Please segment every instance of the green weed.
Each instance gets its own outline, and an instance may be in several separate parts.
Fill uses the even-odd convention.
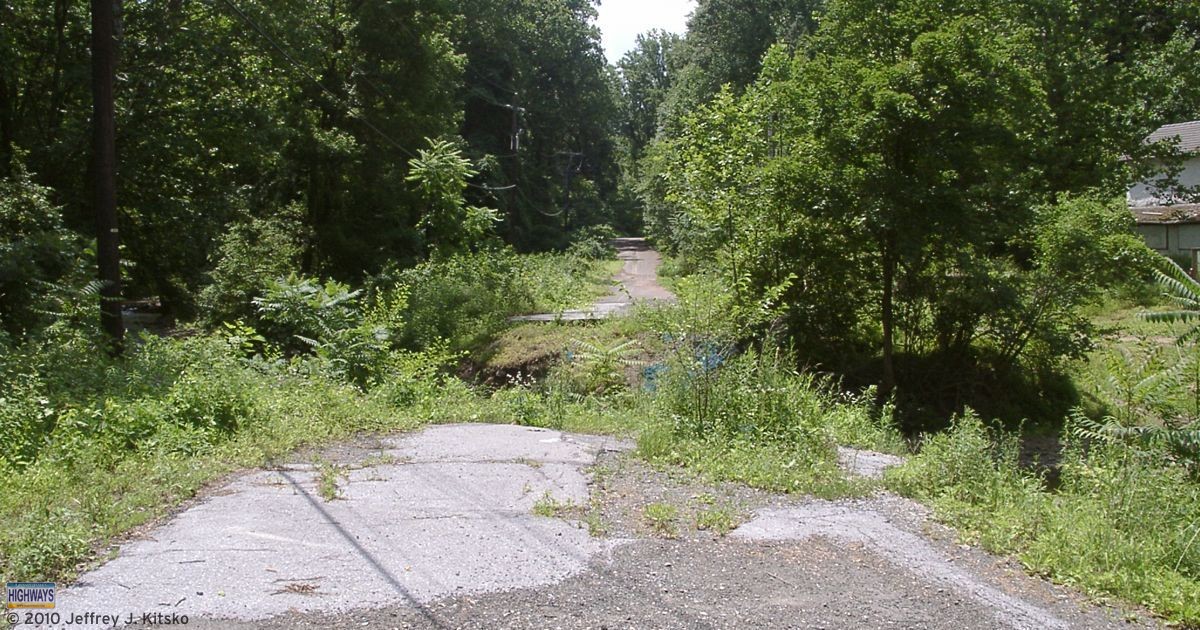
[[[535,501],[532,510],[534,515],[546,517],[559,517],[571,511],[577,506],[571,500],[560,501],[553,496],[550,491],[545,491],[542,497]]]
[[[717,507],[712,507],[698,512],[695,519],[696,529],[710,531],[723,536],[738,526],[738,517],[735,511],[729,508]]]
[[[314,464],[318,493],[324,501],[329,502],[341,498],[342,492],[339,483],[346,478],[347,474],[345,468],[323,459],[318,459]]]
[[[676,523],[678,510],[674,505],[663,503],[652,503],[645,506],[643,510],[643,516],[652,530],[659,535],[668,538],[675,538],[678,534]]]
[[[937,515],[992,551],[1017,554],[1030,569],[1096,594],[1114,594],[1145,605],[1174,620],[1189,624],[1200,623],[1200,549],[1195,545],[1200,536],[1200,491],[1186,469],[1161,453],[1132,450],[1120,444],[1093,443],[1086,448],[1066,432],[1068,446],[1063,455],[1061,485],[1055,493],[1045,490],[1041,479],[1018,467],[1015,437],[990,432],[972,413],[957,419],[951,431],[927,439],[919,454],[886,475],[889,488],[932,504]]]

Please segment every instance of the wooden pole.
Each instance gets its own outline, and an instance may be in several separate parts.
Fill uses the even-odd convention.
[[[115,33],[115,23],[120,0],[92,0],[92,77],[93,99],[93,194],[97,239],[98,276],[102,283],[100,308],[102,329],[109,335],[112,354],[120,354],[123,348],[124,334],[120,300],[122,293],[116,197],[116,166],[114,85],[117,47]]]

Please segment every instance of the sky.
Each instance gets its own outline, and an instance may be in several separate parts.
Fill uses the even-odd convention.
[[[628,51],[634,47],[636,35],[654,28],[658,28],[680,34],[685,33],[687,16],[694,8],[696,0],[602,0],[598,8],[599,15],[598,24],[602,33],[602,41],[608,61],[614,64]]]

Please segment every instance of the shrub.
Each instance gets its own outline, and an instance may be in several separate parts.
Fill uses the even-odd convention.
[[[0,373],[6,384],[6,389],[0,396],[0,471],[25,468],[35,460],[53,423],[55,412],[44,392],[42,382],[33,374]]]
[[[905,466],[890,470],[887,476],[889,486],[900,493],[933,503],[994,549],[1012,545],[1016,539],[1034,531],[1040,510],[1036,503],[1041,480],[1023,474],[1018,465],[1019,448],[1016,437],[989,431],[973,411],[969,410],[954,420],[949,430],[925,439],[918,455],[911,458]],[[997,515],[994,519],[982,515]]]
[[[298,269],[302,252],[303,228],[298,216],[302,209],[293,205],[271,218],[255,219],[230,225],[216,249],[209,284],[201,290],[198,300],[206,323],[211,327],[225,321],[250,318],[254,311],[251,299],[262,295],[271,282],[293,273]]]
[[[859,493],[870,484],[846,479],[838,466],[836,446],[839,440],[868,445],[884,445],[895,451],[901,442],[894,428],[873,419],[871,402],[861,397],[835,397],[827,383],[793,369],[790,354],[778,350],[750,351],[731,357],[705,352],[695,356],[677,354],[659,377],[654,399],[654,421],[638,439],[639,453],[653,461],[685,465],[717,479],[738,480],[760,488],[789,492],[808,492],[826,497]]]
[[[616,231],[609,225],[603,224],[584,227],[572,233],[570,245],[567,251],[569,255],[585,259],[600,260],[612,258],[616,251],[610,242],[617,237]]]
[[[467,254],[462,254],[424,263],[395,275],[396,285],[407,294],[407,306],[404,314],[405,328],[400,340],[400,347],[420,350],[440,339],[448,340],[453,350],[467,349],[492,336],[506,325],[507,318],[513,315],[534,312],[555,312],[591,300],[586,280],[597,271],[596,262],[565,254],[516,255],[510,248]]]
[[[45,318],[38,310],[46,284],[58,281],[73,268],[75,262],[82,254],[82,248],[63,224],[60,209],[49,202],[50,190],[34,183],[18,162],[12,177],[0,177],[0,329],[15,337],[38,327]]]

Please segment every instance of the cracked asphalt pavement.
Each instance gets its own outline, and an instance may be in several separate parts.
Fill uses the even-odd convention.
[[[917,503],[889,495],[835,502],[767,494],[733,484],[710,485],[678,472],[654,470],[627,453],[631,444],[615,439],[503,425],[441,425],[414,433],[331,449],[321,455],[334,461],[340,496],[326,501],[319,489],[323,470],[303,462],[244,474],[192,504],[169,521],[122,546],[119,555],[58,592],[58,614],[94,612],[187,614],[190,628],[743,628],[1151,628],[1157,623],[1143,612],[1096,605],[1074,591],[1025,574],[1012,562],[960,544]],[[678,506],[670,528],[648,526],[643,508],[653,502]],[[730,534],[700,527],[699,513],[717,510],[732,517]],[[534,515],[537,504],[555,506],[556,516]]]

